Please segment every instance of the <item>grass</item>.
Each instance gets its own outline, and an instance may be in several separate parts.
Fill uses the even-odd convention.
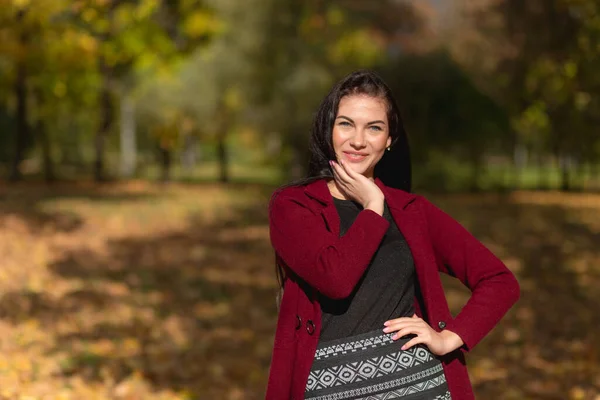
[[[268,236],[266,205],[273,186],[260,184],[158,184],[138,181],[97,186],[85,183],[65,183],[51,187],[35,184],[0,187],[0,399],[249,399],[263,399],[276,320],[275,299],[276,282]],[[523,192],[509,194],[435,195],[431,199],[454,216],[504,260],[518,277],[523,289],[522,299],[500,324],[469,356],[469,369],[478,399],[597,399],[600,394],[600,342],[594,330],[600,325],[600,311],[596,298],[600,282],[600,195]],[[451,307],[457,313],[469,293],[453,280],[443,279]]]

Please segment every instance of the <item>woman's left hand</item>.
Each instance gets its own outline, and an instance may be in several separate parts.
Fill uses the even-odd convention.
[[[415,314],[413,317],[406,317],[390,320],[384,323],[385,327],[383,331],[386,333],[397,332],[392,338],[396,340],[406,335],[412,334],[417,335],[401,347],[403,351],[417,344],[425,344],[433,354],[440,356],[447,354],[463,345],[463,341],[456,333],[446,330],[441,332],[437,332],[432,328],[422,319]]]

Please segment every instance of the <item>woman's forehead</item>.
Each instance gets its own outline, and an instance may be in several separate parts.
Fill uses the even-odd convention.
[[[341,99],[338,109],[338,115],[350,113],[356,116],[377,116],[382,118],[387,116],[387,108],[385,100],[379,98],[366,95],[349,95]]]

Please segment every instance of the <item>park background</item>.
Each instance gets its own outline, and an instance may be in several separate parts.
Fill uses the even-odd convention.
[[[357,68],[371,68],[381,74],[397,96],[411,138],[414,192],[423,193],[462,223],[503,260],[519,279],[523,297],[496,329],[468,356],[469,370],[478,399],[600,400],[600,307],[596,299],[600,283],[600,0],[591,0],[85,0],[0,0],[0,399],[181,399],[263,399],[276,320],[274,256],[268,240],[267,203],[274,188],[305,173],[311,116],[334,81]],[[443,281],[454,313],[464,304],[469,292],[449,278]]]

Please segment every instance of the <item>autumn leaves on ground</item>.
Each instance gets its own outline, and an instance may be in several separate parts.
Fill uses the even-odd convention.
[[[248,185],[156,185],[142,182],[110,185],[62,184],[51,187],[34,184],[0,188],[0,399],[263,399],[276,316],[273,256],[269,245],[266,206],[272,188]],[[522,299],[498,328],[469,355],[469,368],[478,399],[600,399],[600,341],[596,332],[600,324],[600,309],[596,295],[600,288],[600,194],[517,193],[509,195],[458,195],[429,197],[459,220],[506,262],[518,277],[523,289]],[[450,278],[444,279],[450,304],[457,311],[469,293]]]

